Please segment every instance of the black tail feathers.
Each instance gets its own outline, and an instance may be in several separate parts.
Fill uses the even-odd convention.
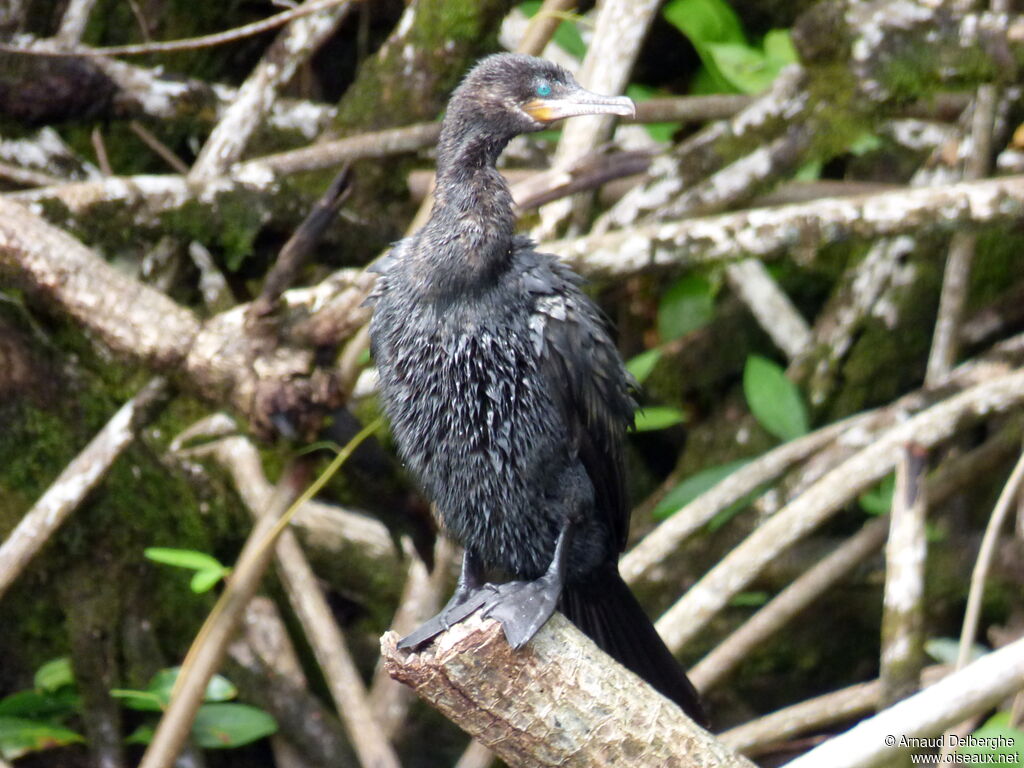
[[[563,589],[560,607],[564,614],[603,650],[677,704],[694,720],[705,727],[708,723],[697,693],[681,666],[663,642],[641,606],[614,566],[609,566],[584,583],[568,584]]]

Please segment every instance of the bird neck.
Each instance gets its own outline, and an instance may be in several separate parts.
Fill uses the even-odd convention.
[[[427,228],[435,241],[445,241],[445,247],[437,249],[430,257],[436,269],[451,276],[459,274],[457,290],[467,290],[475,284],[486,285],[509,263],[515,224],[512,198],[505,180],[496,169],[495,162],[510,138],[492,135],[456,118],[445,123],[438,146],[438,167],[433,209]]]

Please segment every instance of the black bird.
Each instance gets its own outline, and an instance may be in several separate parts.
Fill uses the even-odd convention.
[[[479,608],[501,622],[510,644],[517,648],[528,641],[558,607],[603,649],[699,720],[703,717],[696,692],[617,571],[617,559],[626,542],[629,514],[625,492],[622,444],[635,412],[630,378],[604,324],[601,313],[579,287],[581,278],[550,255],[536,252],[527,238],[515,236],[511,195],[494,163],[514,135],[543,129],[557,119],[586,114],[633,115],[630,99],[599,96],[580,87],[565,69],[543,60],[510,53],[487,57],[469,72],[450,100],[438,145],[435,202],[429,221],[414,235],[399,242],[377,267],[381,275],[373,296],[372,349],[379,371],[381,396],[401,455],[436,508],[445,529],[466,548],[457,591],[443,611],[400,642],[404,648],[419,645]],[[517,580],[497,586],[482,584],[485,571],[499,571]]]

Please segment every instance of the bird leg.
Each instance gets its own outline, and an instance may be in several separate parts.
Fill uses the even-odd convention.
[[[563,589],[568,551],[572,539],[573,523],[567,519],[559,533],[553,557],[547,571],[538,579],[531,581],[515,581],[497,586],[487,601],[483,615],[500,621],[508,643],[517,650],[530,640],[554,612]]]
[[[430,640],[434,637],[470,615],[484,604],[495,588],[490,585],[482,584],[482,565],[478,557],[472,549],[467,548],[464,554],[455,592],[442,610],[399,641],[397,648],[414,648]]]

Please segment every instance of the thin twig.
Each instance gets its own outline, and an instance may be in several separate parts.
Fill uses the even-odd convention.
[[[184,175],[189,172],[189,166],[152,133],[136,120],[129,121],[129,127],[140,139],[175,171]]]
[[[68,182],[68,179],[55,176],[39,171],[24,168],[6,163],[0,162],[0,178],[7,180],[24,187],[39,187],[63,184]]]
[[[258,317],[270,313],[283,292],[291,285],[334,219],[351,190],[351,166],[347,163],[334,178],[324,193],[310,209],[306,217],[281,249],[274,264],[267,273],[261,293],[251,306],[252,315]]]
[[[95,127],[90,134],[90,139],[97,157],[97,162],[103,175],[109,177],[114,175],[113,170],[110,164],[104,141],[99,127]]]
[[[121,453],[134,441],[140,428],[153,418],[166,401],[168,394],[168,384],[162,377],[154,377],[132,399],[125,403],[89,443],[64,469],[58,477],[21,520],[0,547],[0,597],[4,594],[11,584],[54,533],[102,480]]]
[[[41,49],[26,49],[16,46],[0,44],[0,51],[26,53],[36,55],[116,56],[125,55],[139,55],[189,50],[220,45],[260,34],[288,23],[295,19],[350,2],[352,0],[312,0],[300,7],[291,9],[259,21],[214,34],[170,41],[92,48],[76,49],[72,52]]]
[[[477,740],[473,739],[459,758],[454,768],[487,768],[494,763],[495,756],[492,750]]]
[[[977,632],[985,584],[1000,532],[1005,520],[1017,497],[1024,474],[1024,453],[1022,453],[999,497],[986,527],[971,578],[965,614],[960,637],[960,643],[957,661],[957,669],[962,669],[969,659]]]

